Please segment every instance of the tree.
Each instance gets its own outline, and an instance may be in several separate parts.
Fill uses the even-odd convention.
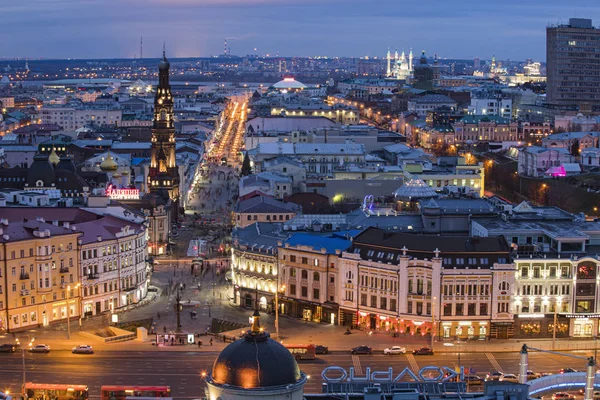
[[[577,157],[580,155],[579,152],[580,149],[579,142],[576,138],[572,143],[570,147],[570,152],[572,156]]]
[[[241,169],[241,175],[243,176],[247,176],[251,174],[252,174],[252,170],[249,157],[248,152],[245,152],[245,153],[242,166]]]

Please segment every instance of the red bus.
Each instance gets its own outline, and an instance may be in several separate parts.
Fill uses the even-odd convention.
[[[125,400],[129,398],[150,398],[155,399],[159,398],[166,399],[171,398],[171,391],[169,386],[137,386],[117,385],[101,386],[101,400]]]
[[[60,400],[88,400],[88,389],[87,385],[48,384],[27,382],[22,388],[22,393],[25,399]]]
[[[307,345],[297,345],[285,344],[284,346],[289,350],[296,360],[314,360],[316,356],[316,346],[311,344]]]

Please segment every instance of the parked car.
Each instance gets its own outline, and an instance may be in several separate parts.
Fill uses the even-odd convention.
[[[43,344],[39,344],[32,347],[31,347],[29,351],[35,353],[49,353],[50,351],[50,346]]]
[[[552,400],[574,400],[575,398],[575,396],[569,393],[565,392],[557,392],[552,395]]]
[[[86,345],[78,345],[78,346],[72,348],[72,353],[77,354],[93,354],[94,352],[92,346]]]
[[[485,380],[488,381],[499,381],[502,376],[505,375],[501,372],[497,371],[493,372],[491,372],[487,374]]]
[[[481,385],[484,383],[484,379],[477,375],[468,374],[470,375],[464,375],[464,381],[469,385]]]
[[[422,348],[414,350],[413,353],[415,355],[434,355],[433,349],[429,347],[422,347]]]
[[[578,371],[572,368],[566,367],[568,368],[563,368],[559,370],[559,373],[563,374],[566,373],[571,373],[578,372]]]
[[[514,374],[503,374],[503,376],[498,380],[500,381],[507,382],[518,383],[518,377]]]
[[[539,373],[537,373],[531,370],[527,370],[527,379],[530,380],[537,379],[541,377],[541,374]]]
[[[315,350],[316,354],[328,354],[329,350],[328,351],[328,347],[321,345],[316,345],[316,349]]]
[[[16,351],[17,350],[17,346],[13,344],[10,343],[0,344],[0,352],[7,353],[11,353]]]
[[[399,346],[391,346],[393,347],[384,349],[383,353],[386,355],[399,354],[405,354],[406,352],[406,348]]]
[[[362,346],[358,346],[351,349],[351,354],[372,354],[372,348],[368,346],[364,345]]]

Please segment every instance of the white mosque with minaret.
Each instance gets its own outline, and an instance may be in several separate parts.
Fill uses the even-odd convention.
[[[411,48],[408,57],[408,62],[404,50],[399,57],[397,48],[394,54],[393,59],[389,48],[386,56],[387,64],[386,77],[394,79],[398,79],[405,80],[413,75],[413,53]]]

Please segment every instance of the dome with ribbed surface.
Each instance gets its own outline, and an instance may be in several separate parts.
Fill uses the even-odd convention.
[[[60,158],[57,154],[54,148],[52,148],[52,151],[50,155],[49,156],[49,162],[54,165],[58,164],[60,162]]]
[[[425,199],[438,197],[437,193],[429,186],[423,180],[416,178],[412,178],[393,193],[396,199],[408,201],[416,201],[420,199]]]
[[[303,377],[296,361],[288,349],[270,337],[269,333],[258,330],[257,313],[255,313],[255,322],[252,329],[247,332],[244,337],[227,346],[220,354],[213,365],[211,379],[214,384],[238,387],[246,389],[265,388],[295,384],[301,381]]]

